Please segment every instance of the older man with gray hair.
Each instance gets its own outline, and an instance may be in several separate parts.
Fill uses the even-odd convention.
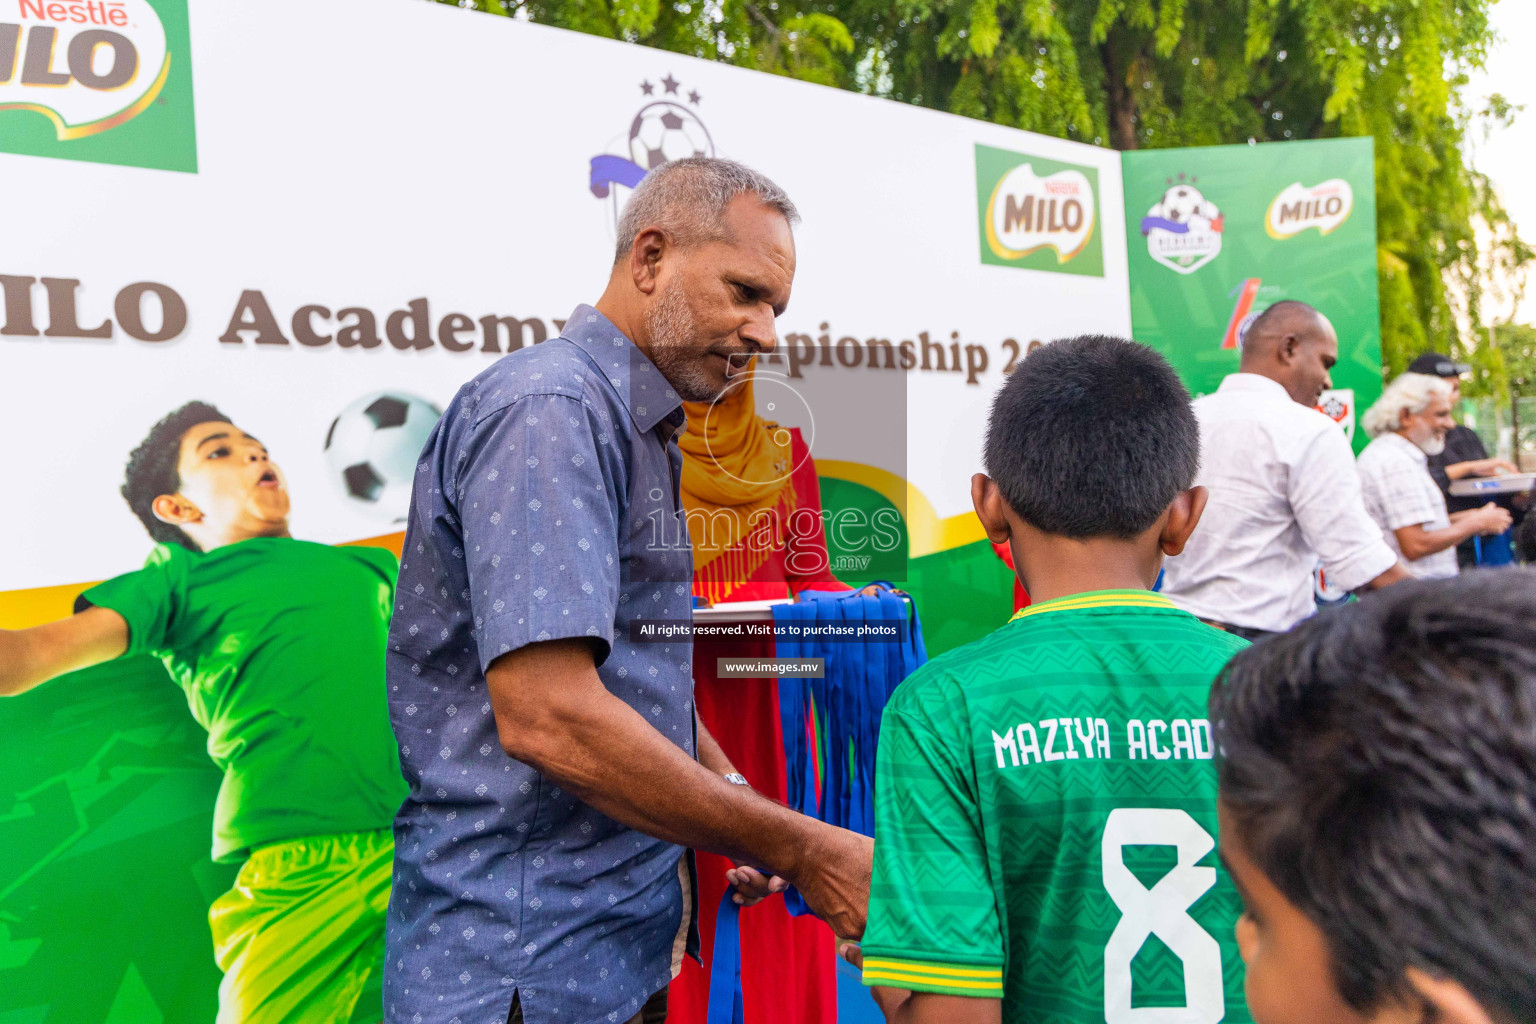
[[[422,453],[405,540],[387,661],[388,697],[409,794],[397,817],[394,885],[389,915],[384,1010],[388,1021],[452,1024],[658,1022],[665,1017],[666,986],[697,943],[690,847],[710,850],[794,882],[812,908],[845,937],[862,933],[872,850],[869,840],[796,814],[749,788],[696,717],[688,637],[665,635],[665,626],[690,621],[692,561],[680,497],[682,401],[714,401],[754,354],[775,348],[775,320],[789,300],[795,268],[794,205],[774,183],[744,166],[719,159],[688,159],[655,169],[636,189],[619,222],[617,251],[606,289],[595,306],[577,306],[558,338],[508,355],[460,389]],[[749,900],[768,887],[755,871],[741,871]]]
[[[1419,578],[1451,577],[1459,573],[1455,547],[1471,536],[1503,533],[1511,524],[1511,514],[1494,503],[1448,515],[1444,495],[1428,471],[1428,459],[1444,450],[1446,432],[1456,425],[1452,417],[1452,386],[1440,377],[1407,372],[1394,380],[1362,418],[1362,426],[1373,439],[1358,457],[1357,468],[1367,511],[1380,528],[1387,543],[1399,553],[1410,573]]]

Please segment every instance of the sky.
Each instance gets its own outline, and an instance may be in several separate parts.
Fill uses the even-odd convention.
[[[1471,109],[1479,109],[1490,93],[1500,93],[1516,105],[1525,105],[1510,128],[1495,130],[1485,142],[1480,129],[1474,128],[1468,140],[1472,165],[1490,177],[1499,190],[1509,214],[1527,243],[1536,244],[1536,68],[1532,62],[1532,48],[1536,46],[1536,3],[1531,0],[1500,0],[1492,9],[1491,19],[1495,30],[1502,38],[1492,49],[1486,68],[1472,74],[1464,98]],[[1530,273],[1525,297],[1515,313],[1515,321],[1536,325],[1536,273]],[[1501,320],[1509,315],[1508,303],[1490,312]]]

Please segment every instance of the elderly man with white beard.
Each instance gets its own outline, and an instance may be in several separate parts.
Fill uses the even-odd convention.
[[[1428,458],[1443,451],[1447,431],[1453,428],[1451,384],[1437,377],[1407,372],[1395,379],[1362,418],[1363,426],[1373,440],[1360,454],[1357,464],[1367,511],[1381,528],[1386,542],[1399,552],[1409,571],[1418,578],[1454,577],[1458,571],[1455,547],[1470,536],[1499,534],[1511,525],[1511,514],[1494,503],[1449,515],[1443,494],[1427,471]]]

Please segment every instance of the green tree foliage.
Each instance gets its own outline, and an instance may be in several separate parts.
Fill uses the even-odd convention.
[[[581,0],[458,0],[527,19],[851,89],[1088,143],[1130,149],[1368,135],[1375,139],[1384,368],[1395,373],[1426,347],[1469,352],[1481,364],[1480,385],[1497,387],[1490,354],[1460,343],[1459,325],[1480,322],[1481,265],[1513,272],[1533,255],[1515,235],[1490,184],[1464,165],[1461,143],[1476,117],[1460,99],[1468,70],[1480,64],[1493,40],[1487,15],[1494,0],[1008,0]],[[1507,123],[1512,109],[1496,97],[1486,116]],[[1491,228],[1481,254],[1473,225],[1479,220]]]

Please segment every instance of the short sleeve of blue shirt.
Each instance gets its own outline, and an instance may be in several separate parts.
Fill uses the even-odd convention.
[[[623,462],[614,448],[612,425],[586,401],[563,393],[535,393],[483,413],[472,429],[472,442],[461,450],[456,486],[481,670],[498,657],[531,643],[577,637],[597,639],[596,662],[601,665],[611,649],[619,590],[618,512],[624,500]]]

